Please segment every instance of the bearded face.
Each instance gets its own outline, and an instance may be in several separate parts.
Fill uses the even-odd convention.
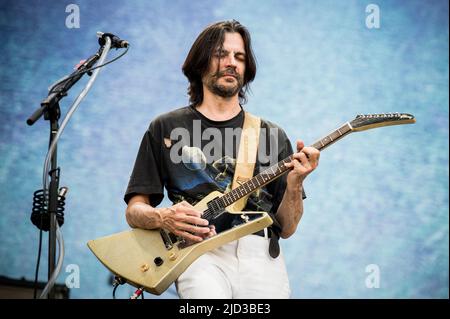
[[[245,59],[245,52],[244,41],[239,33],[227,33],[225,35],[222,47],[216,50],[211,60],[211,64],[207,72],[203,77],[203,83],[209,91],[216,95],[226,98],[230,98],[238,94],[244,85]]]
[[[243,86],[243,79],[241,75],[236,72],[233,68],[228,68],[224,70],[207,75],[204,82],[207,88],[214,94],[220,96],[224,98],[229,98],[239,93]]]

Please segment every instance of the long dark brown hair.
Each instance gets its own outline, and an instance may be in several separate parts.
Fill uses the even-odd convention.
[[[256,74],[256,60],[253,53],[251,45],[251,38],[248,29],[235,20],[223,21],[212,24],[202,31],[193,44],[183,65],[182,70],[189,81],[188,94],[190,97],[190,101],[194,106],[200,104],[203,100],[203,94],[202,77],[208,69],[214,52],[217,48],[222,48],[226,32],[237,32],[242,36],[246,53],[245,58],[245,70],[243,82],[243,86],[238,95],[240,103],[244,104],[247,100],[246,93],[248,91],[250,82],[252,82]]]

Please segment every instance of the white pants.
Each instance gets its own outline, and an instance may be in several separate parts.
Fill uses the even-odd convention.
[[[248,235],[240,239],[224,245],[201,256],[177,279],[176,284],[178,294],[181,299],[233,299],[272,299],[289,298],[291,293],[284,258],[282,253],[275,259],[269,255],[269,239],[255,235]]]

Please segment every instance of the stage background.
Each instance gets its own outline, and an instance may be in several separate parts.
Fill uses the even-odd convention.
[[[218,20],[235,19],[247,26],[251,33],[259,67],[246,109],[282,126],[293,143],[298,137],[310,144],[360,113],[405,112],[414,114],[418,120],[415,125],[388,127],[351,135],[323,152],[319,169],[309,176],[305,184],[308,198],[305,202],[305,213],[295,235],[281,242],[286,257],[293,298],[449,298],[449,258],[448,160],[449,124],[448,1],[374,1],[381,11],[380,28],[366,27],[366,8],[370,1],[32,1],[1,0],[0,5],[0,26],[3,45],[0,80],[0,275],[33,280],[38,246],[38,230],[29,221],[33,191],[41,187],[42,166],[48,142],[48,123],[42,120],[30,127],[24,123],[45,96],[49,85],[72,70],[73,66],[98,50],[96,31],[115,33],[132,44],[129,52],[124,58],[102,69],[95,85],[74,116],[60,142],[58,163],[62,169],[60,185],[69,187],[63,231],[66,251],[63,270],[57,282],[64,283],[70,272],[65,272],[67,265],[78,265],[80,272],[80,287],[71,290],[71,298],[109,298],[111,294],[110,275],[86,247],[88,240],[127,229],[123,196],[141,138],[151,119],[159,114],[187,104],[187,81],[181,73],[181,66],[194,39],[205,26]],[[80,28],[66,28],[66,8],[71,2],[79,6]],[[88,79],[82,79],[61,103],[63,115]],[[365,281],[371,274],[369,264],[379,268],[380,288],[368,288]],[[47,240],[44,240],[40,279],[46,279]],[[133,291],[130,286],[118,288],[118,297],[127,297]],[[171,287],[161,298],[176,298],[175,288]],[[166,198],[162,205],[171,205]]]

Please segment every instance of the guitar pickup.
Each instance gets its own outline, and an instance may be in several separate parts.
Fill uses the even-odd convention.
[[[162,238],[164,244],[167,250],[169,250],[173,248],[173,242],[170,235],[172,234],[168,234],[165,230],[161,229],[160,230],[160,234]]]

